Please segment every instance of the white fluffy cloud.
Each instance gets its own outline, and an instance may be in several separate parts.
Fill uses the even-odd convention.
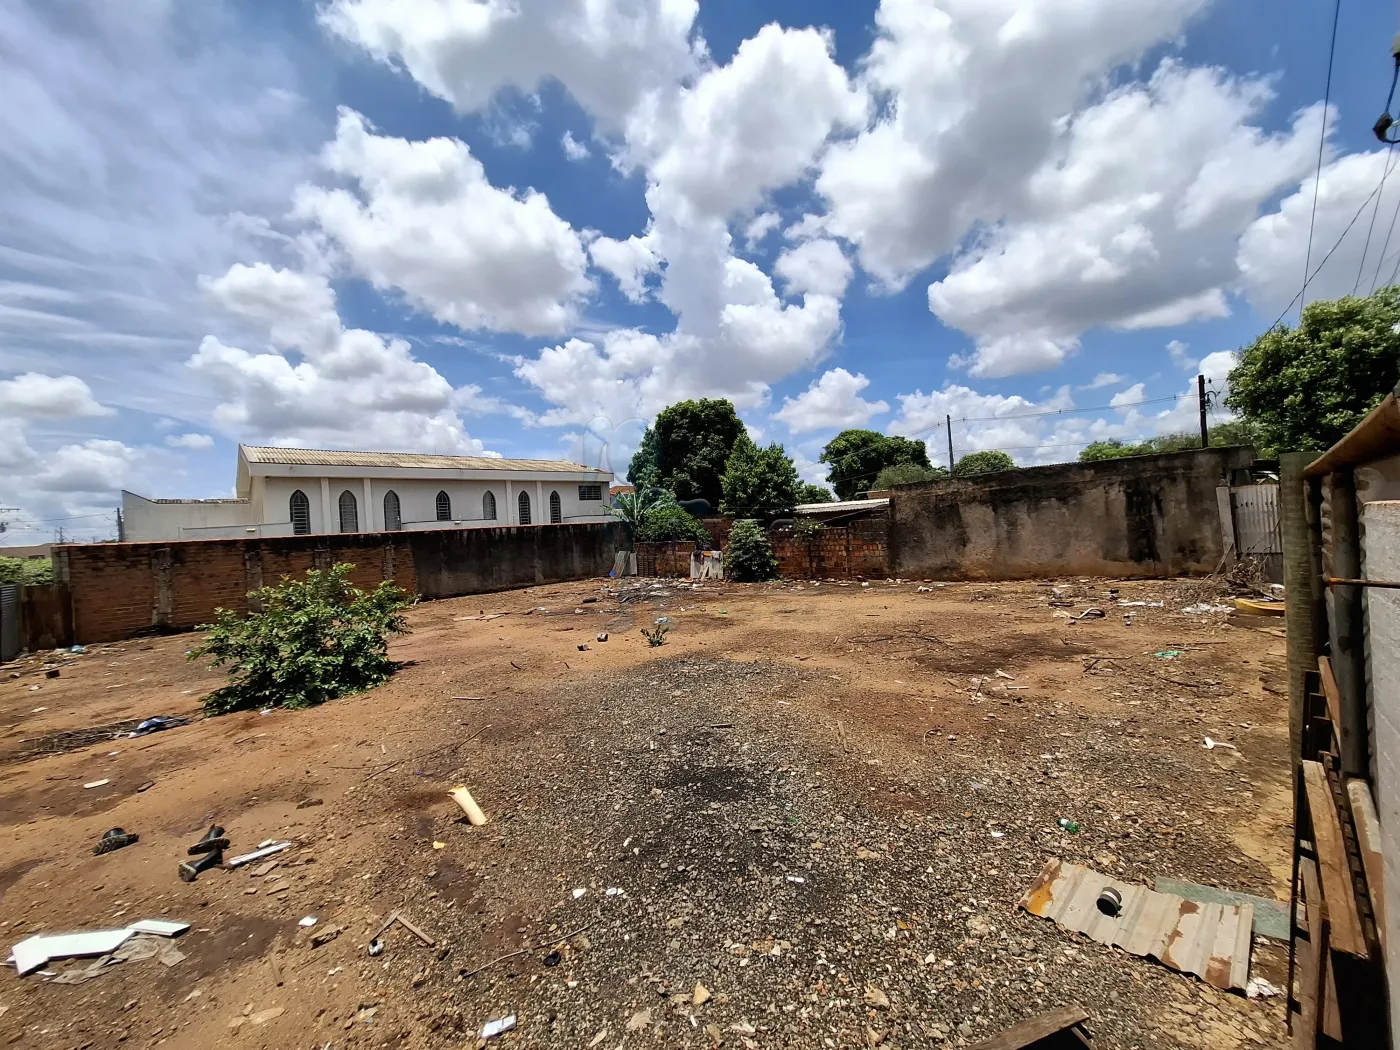
[[[869,386],[870,380],[862,374],[853,375],[842,367],[827,371],[796,398],[785,398],[782,406],[772,417],[782,422],[794,433],[865,426],[873,416],[890,410],[886,401],[867,401],[859,395]]]
[[[604,236],[596,237],[589,246],[589,252],[594,265],[613,276],[625,296],[632,302],[642,302],[648,295],[645,278],[659,270],[661,261],[649,244],[649,238],[633,235],[622,241]]]
[[[853,268],[835,241],[823,238],[807,241],[779,255],[773,272],[785,282],[790,292],[824,295],[839,299],[843,296],[853,273]]]
[[[188,365],[210,383],[221,399],[213,414],[217,423],[238,436],[278,444],[481,453],[483,443],[468,436],[456,411],[465,403],[485,407],[476,388],[456,390],[432,367],[414,359],[406,342],[363,330],[343,328],[335,308],[334,295],[323,275],[290,272],[263,265],[234,268],[220,278],[203,282],[208,293],[230,313],[268,340],[268,349],[249,351],[207,335]],[[295,362],[287,350],[295,350],[301,359]]]
[[[552,211],[546,198],[532,189],[519,193],[491,186],[480,163],[460,140],[439,138],[416,142],[374,133],[359,114],[342,109],[334,141],[327,146],[323,156],[331,171],[356,181],[359,193],[304,184],[296,195],[296,214],[315,223],[341,248],[353,269],[381,289],[398,289],[416,306],[464,330],[483,328],[541,334],[560,332],[570,325],[577,305],[591,289],[583,244],[573,229]]]
[[[617,127],[651,93],[670,88],[697,68],[697,57],[689,38],[698,10],[697,0],[536,0],[528,4],[447,0],[331,0],[319,13],[324,25],[381,61],[404,69],[426,89],[464,112],[483,109],[502,87],[532,94],[546,79],[559,82],[591,113],[610,127]]]
[[[210,435],[191,432],[178,435],[168,435],[165,439],[165,444],[170,447],[194,451],[205,451],[213,447],[215,441]]]
[[[571,133],[566,130],[561,140],[561,147],[567,159],[574,161],[580,161],[587,158],[591,155],[587,145],[574,139]]]
[[[1019,216],[1008,219],[956,259],[948,276],[929,287],[930,309],[942,320],[975,336],[976,352],[963,361],[974,376],[999,377],[1056,366],[1077,348],[1080,334],[1096,325],[1129,329],[1171,325],[1228,314],[1225,290],[1238,279],[1232,251],[1267,197],[1303,175],[1316,148],[1321,108],[1304,111],[1288,132],[1268,136],[1246,123],[1273,94],[1264,80],[1236,80],[1216,69],[1188,69],[1167,60],[1147,83],[1120,88],[1069,121],[1048,155],[1026,182]]]
[[[1329,299],[1388,285],[1397,267],[1400,237],[1393,237],[1387,247],[1384,236],[1400,203],[1400,171],[1392,171],[1379,198],[1367,201],[1379,184],[1386,164],[1397,160],[1389,151],[1379,150],[1342,157],[1325,165],[1320,179],[1308,178],[1272,212],[1258,218],[1240,238],[1238,264],[1251,300],[1263,313],[1282,311],[1301,290],[1315,185],[1317,189],[1316,221],[1313,231],[1311,267],[1316,274],[1308,285],[1307,300]],[[1374,211],[1375,227],[1369,246],[1365,237]],[[1323,260],[1336,245],[1336,251],[1323,265]]]
[[[0,419],[7,416],[15,420],[63,420],[112,415],[111,410],[97,403],[87,383],[74,375],[56,376],[30,372],[8,380],[0,380]]]

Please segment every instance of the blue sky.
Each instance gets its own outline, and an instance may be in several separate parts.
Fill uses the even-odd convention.
[[[227,496],[237,442],[582,458],[623,471],[642,427],[664,404],[685,396],[731,396],[755,435],[783,443],[813,481],[822,444],[848,424],[925,437],[941,460],[951,414],[956,452],[1003,447],[1023,464],[1072,459],[1087,441],[1192,428],[1197,371],[1223,393],[1233,351],[1266,328],[1299,291],[1311,224],[1314,265],[1362,213],[1310,287],[1309,298],[1369,291],[1400,263],[1400,173],[1376,195],[1389,159],[1369,133],[1389,85],[1393,11],[1343,0],[1321,179],[1316,178],[1331,7],[1236,0],[899,0],[744,2],[737,0],[356,0],[219,2],[20,0],[0,18],[0,441],[0,544],[108,534],[121,487],[156,496]]]

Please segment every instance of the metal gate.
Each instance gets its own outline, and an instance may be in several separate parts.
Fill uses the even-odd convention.
[[[0,662],[6,662],[15,658],[20,650],[20,589],[18,584],[0,584]]]
[[[1268,482],[1248,485],[1229,486],[1229,503],[1235,558],[1256,557],[1262,561],[1269,580],[1276,583],[1282,582],[1282,539],[1278,500],[1279,484]]]

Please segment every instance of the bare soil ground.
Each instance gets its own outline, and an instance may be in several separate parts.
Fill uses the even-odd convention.
[[[192,922],[173,967],[154,958],[111,965],[83,984],[0,974],[0,1042],[31,1047],[429,1047],[471,1045],[485,1021],[516,1014],[503,1046],[921,1047],[967,1043],[1049,1007],[1078,1003],[1090,1012],[1096,1048],[1284,1046],[1281,1000],[1246,1000],[1016,911],[1015,902],[1051,855],[1137,881],[1167,875],[1278,897],[1286,891],[1290,813],[1282,631],[1226,625],[1224,614],[1181,612],[1209,593],[1199,582],[1058,581],[1072,607],[1052,607],[1050,584],[662,585],[592,581],[424,604],[411,611],[414,632],[392,648],[405,667],[384,687],[309,711],[231,714],[136,739],[77,733],[160,714],[197,715],[199,697],[222,679],[183,658],[192,635],[140,640],[31,659],[0,668],[0,940],[158,917]],[[282,837],[297,843],[270,873],[213,870],[187,885],[175,875],[186,848],[214,822],[226,826],[234,854]],[[370,956],[369,937],[396,908],[437,942],[429,947],[397,925]],[[466,783],[492,820],[468,826],[446,791]],[[97,857],[91,847],[113,825],[141,834],[138,844]],[[1280,947],[1256,941],[1255,971],[1281,984]],[[639,632],[663,615],[671,621],[666,645],[652,649]],[[1104,619],[1069,621],[1089,605],[1105,609]],[[1239,748],[1205,750],[1205,735]]]

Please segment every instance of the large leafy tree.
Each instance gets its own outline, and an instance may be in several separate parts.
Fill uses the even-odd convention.
[[[656,434],[653,427],[646,427],[641,442],[630,461],[627,474],[629,480],[638,492],[659,486],[660,482],[659,457]]]
[[[922,441],[884,435],[865,429],[847,429],[835,436],[825,447],[819,460],[828,466],[828,479],[840,499],[850,499],[860,492],[872,489],[877,476],[884,468],[902,463],[912,463],[925,467],[930,466],[926,447]]]
[[[923,466],[916,463],[907,462],[892,465],[881,470],[870,487],[872,491],[889,489],[895,486],[916,484],[949,476],[946,468]]]
[[[1276,326],[1241,350],[1239,363],[1229,376],[1230,391],[1225,403],[1254,428],[1259,449],[1266,452],[1325,450],[1342,437],[1395,386],[1400,376],[1400,287],[1386,287],[1365,298],[1348,296],[1337,300],[1312,302],[1304,309],[1298,327]]]
[[[1007,453],[997,450],[988,450],[966,454],[957,461],[953,472],[957,477],[1015,469],[1015,463]]]
[[[642,485],[634,469],[655,484],[668,489],[680,500],[703,498],[716,508],[722,496],[721,479],[736,441],[745,431],[732,403],[724,399],[700,399],[677,402],[660,412],[629,467],[629,475],[635,484]],[[655,473],[648,473],[653,454]]]
[[[824,486],[808,482],[801,482],[798,487],[797,494],[797,504],[829,503],[834,501],[834,497],[831,491]]]
[[[745,518],[756,518],[789,511],[797,504],[800,482],[794,465],[782,446],[775,443],[761,449],[744,432],[736,441],[722,477],[723,497],[720,506],[722,513]]]

